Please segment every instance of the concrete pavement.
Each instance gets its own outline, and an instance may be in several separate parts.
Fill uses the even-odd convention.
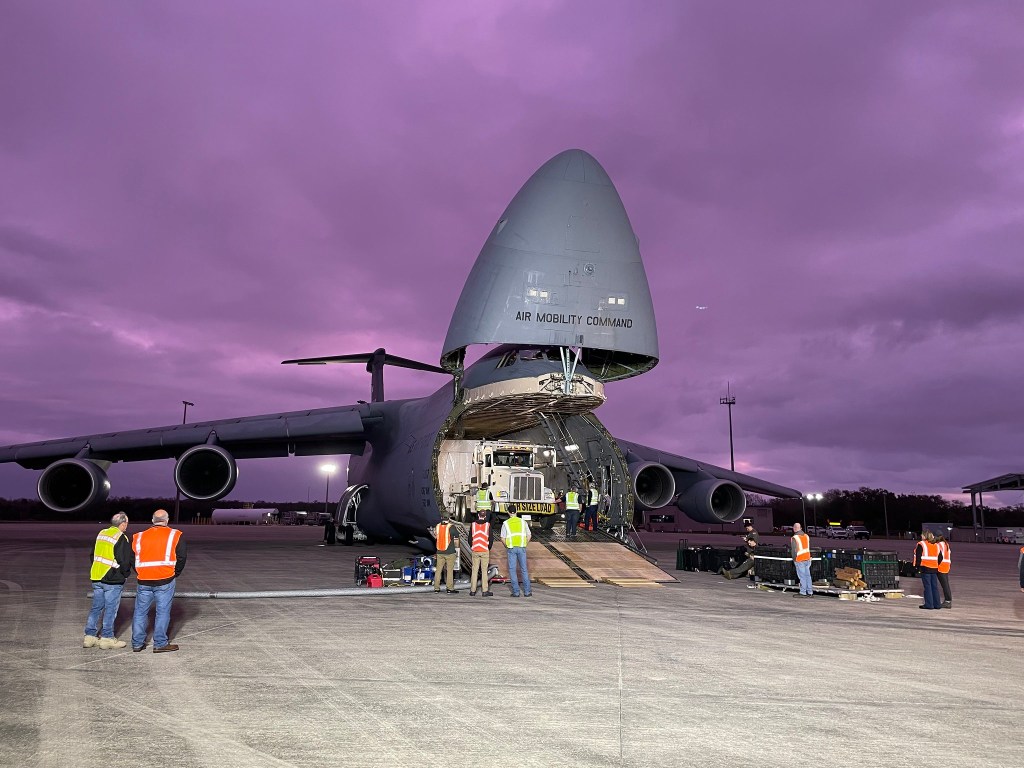
[[[868,604],[748,590],[744,581],[673,571],[677,534],[642,534],[680,584],[657,588],[535,589],[534,598],[513,599],[499,586],[495,598],[425,594],[387,594],[350,598],[175,601],[170,637],[183,648],[172,655],[81,648],[81,636],[88,608],[88,551],[99,524],[0,524],[0,766],[246,766],[412,766],[469,763],[484,766],[814,766],[845,763],[876,766],[1007,766],[1024,764],[1024,747],[1017,735],[1024,685],[1019,653],[1024,636],[1024,594],[1017,589],[1015,546],[959,545],[955,551],[953,611],[918,611],[914,598]],[[351,587],[356,554],[378,554],[387,560],[407,553],[400,547],[321,547],[322,529],[183,526],[190,557],[178,589],[205,591]],[[123,599],[118,624],[123,640],[129,636],[132,599]],[[918,580],[906,580],[907,592],[920,595]]]

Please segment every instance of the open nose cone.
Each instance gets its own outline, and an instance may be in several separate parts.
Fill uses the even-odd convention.
[[[658,361],[657,334],[649,287],[636,238],[620,198],[609,176],[593,156],[577,148],[558,154],[539,168],[517,193],[495,224],[467,279],[450,324],[440,363],[451,371],[460,367],[465,347],[471,344],[505,344],[580,347],[585,366],[603,382],[636,375],[652,368]]]

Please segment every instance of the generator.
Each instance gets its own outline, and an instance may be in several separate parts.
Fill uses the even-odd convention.
[[[382,571],[380,558],[375,556],[361,556],[356,559],[355,566],[355,582],[357,586],[382,586]],[[376,583],[372,585],[369,584],[371,577],[377,577],[372,580]]]

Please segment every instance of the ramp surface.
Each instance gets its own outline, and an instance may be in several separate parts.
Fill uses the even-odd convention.
[[[637,579],[652,582],[676,582],[675,578],[659,568],[640,555],[613,541],[601,542],[593,541],[589,542],[557,541],[549,545],[556,549],[578,567],[590,575],[595,580],[613,583],[615,579]]]

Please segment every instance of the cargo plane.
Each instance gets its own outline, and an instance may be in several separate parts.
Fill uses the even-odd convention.
[[[493,226],[465,284],[451,320],[438,365],[397,357],[380,348],[372,353],[285,360],[285,364],[361,363],[371,375],[371,401],[341,406],[106,433],[0,447],[0,460],[38,471],[37,496],[51,510],[71,514],[105,501],[110,489],[107,471],[112,463],[174,458],[174,483],[187,498],[210,502],[230,494],[238,477],[239,460],[296,455],[349,455],[348,483],[335,511],[344,541],[360,538],[428,544],[428,529],[445,516],[465,516],[485,482],[502,516],[511,502],[519,505],[541,526],[551,526],[557,514],[555,493],[575,487],[595,488],[613,500],[604,524],[623,527],[642,510],[677,510],[702,523],[732,522],[744,514],[745,491],[798,499],[800,491],[612,436],[594,413],[606,401],[606,384],[650,371],[659,360],[654,310],[637,239],[616,189],[602,166],[589,153],[574,149],[560,153],[542,165],[523,185]],[[432,395],[404,400],[384,399],[384,370],[388,365],[433,372],[446,379]],[[467,347],[484,344],[489,351],[467,366]]]

